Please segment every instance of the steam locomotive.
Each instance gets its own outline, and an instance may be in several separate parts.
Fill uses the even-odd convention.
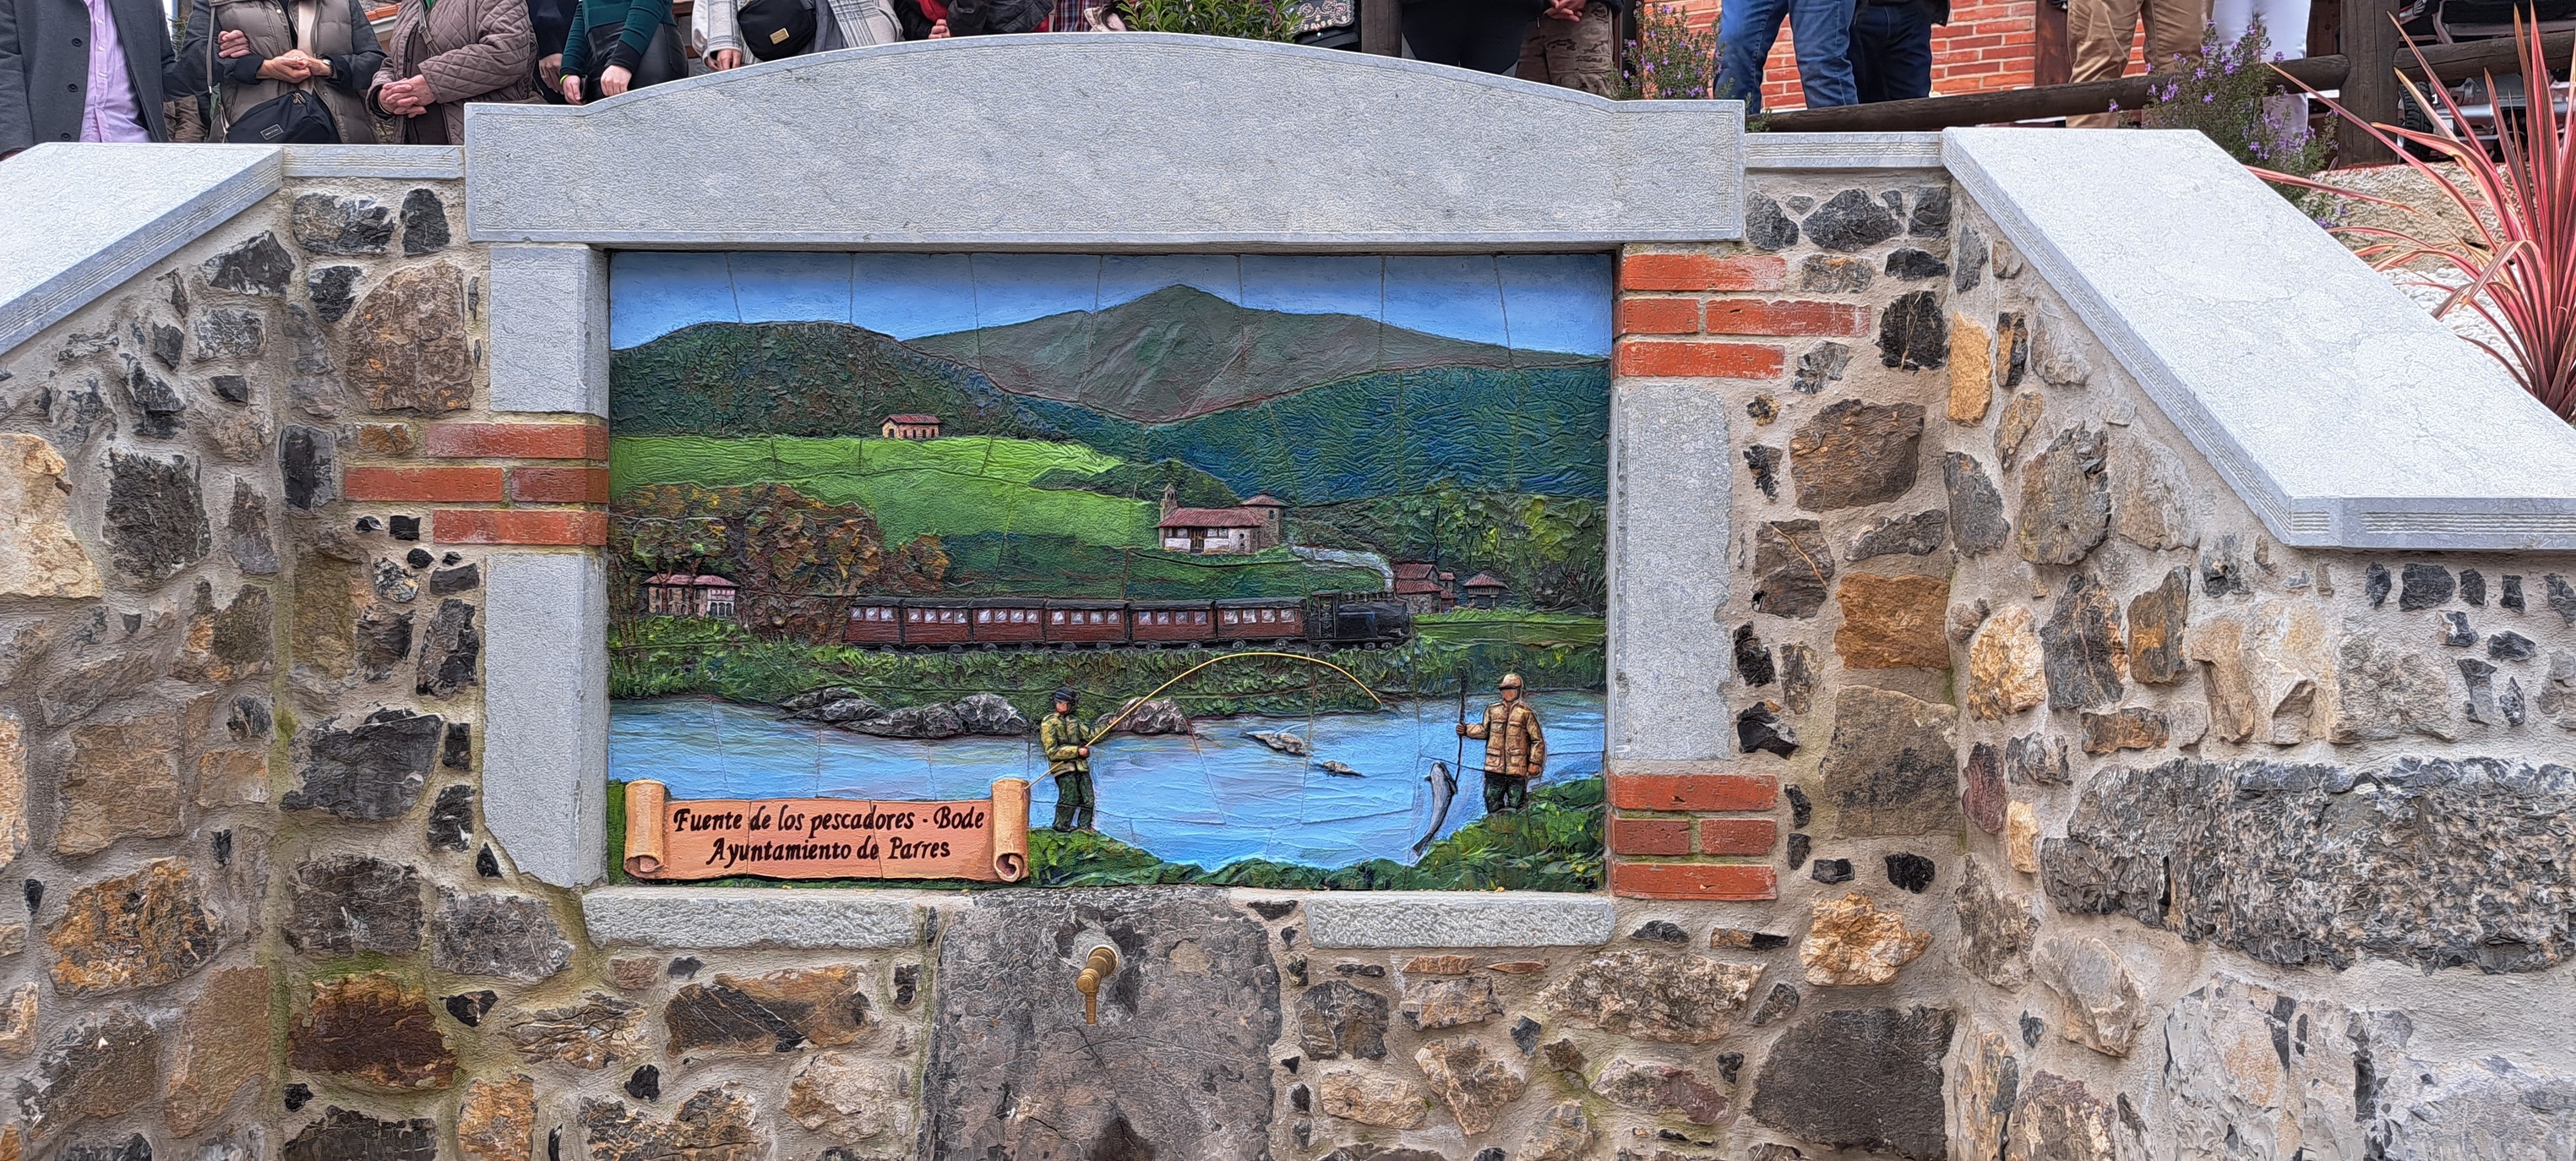
[[[859,598],[850,609],[842,637],[843,643],[883,649],[1047,649],[1288,647],[1310,649],[1381,649],[1404,643],[1413,637],[1412,615],[1403,605],[1387,594],[1318,593],[1311,596],[1190,601],[1106,600],[1005,597],[977,598]]]

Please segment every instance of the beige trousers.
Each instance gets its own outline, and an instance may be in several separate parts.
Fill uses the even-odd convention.
[[[2145,25],[2147,67],[2150,72],[2170,70],[2174,57],[2197,56],[2210,15],[2210,0],[2069,0],[2068,15],[2072,83],[2117,79],[2123,75],[2140,21]],[[2070,128],[2108,128],[2118,124],[2121,114],[2107,113],[2069,117]]]

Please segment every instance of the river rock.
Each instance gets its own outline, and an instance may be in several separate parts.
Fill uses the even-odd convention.
[[[2117,954],[2099,940],[2055,938],[2041,945],[2033,960],[2035,977],[2061,1000],[2064,1014],[2057,1024],[2063,1037],[2109,1056],[2126,1057],[2146,1016],[2145,1005],[2134,980]]]
[[[2391,1078],[2379,1073],[2366,1022],[2344,1008],[2312,1003],[2222,975],[2178,998],[2162,1023],[2165,1044],[2160,1086],[2167,1099],[2164,1116],[2184,1156],[2232,1156],[2283,1161],[2299,1157],[2369,1157],[2363,1134],[2373,1109],[2354,1107],[2356,1080],[2372,1075],[2373,1105]]]
[[[2332,712],[2318,705],[2320,688],[2335,680],[2335,665],[2328,646],[2329,633],[2314,602],[2262,599],[2247,607],[2234,607],[2201,616],[2190,626],[2186,643],[2187,656],[2206,665],[2205,681],[2212,728],[2221,739],[2238,743],[2252,738],[2278,745],[2293,745],[2321,732],[2317,723]]]
[[[810,712],[833,702],[862,697],[861,691],[841,686],[828,686],[809,690],[792,695],[778,703],[778,709],[793,716],[810,716]]]
[[[663,1014],[670,1032],[669,1051],[675,1055],[697,1052],[762,1053],[789,1052],[808,1047],[839,1047],[855,1044],[876,1026],[868,1001],[861,988],[863,973],[853,965],[806,969],[786,969],[759,976],[718,975],[710,983],[688,985],[675,994]]]
[[[2017,990],[2029,982],[2031,967],[2029,955],[2039,922],[2028,900],[2012,894],[1976,855],[1966,855],[1962,882],[1953,895],[1959,926],[1959,941],[1954,951],[1958,964],[1978,977],[2002,989]]]
[[[1796,243],[1799,236],[1799,224],[1786,216],[1777,200],[1759,193],[1750,193],[1745,200],[1745,241],[1763,251],[1778,251]]]
[[[2092,755],[2103,755],[2122,750],[2152,750],[2164,747],[2172,736],[2167,717],[2161,711],[2131,705],[2105,714],[2086,712],[2080,715],[2083,752]]]
[[[287,1063],[290,1068],[335,1075],[372,1088],[400,1092],[447,1087],[457,1066],[456,1056],[439,1031],[426,994],[388,972],[373,972],[315,982],[308,1005],[294,1017],[288,1036]]]
[[[1824,341],[1800,354],[1793,370],[1792,389],[1798,392],[1811,395],[1820,393],[1827,385],[1841,381],[1849,365],[1851,348],[1843,343]]]
[[[53,958],[51,969],[55,990],[65,996],[88,996],[159,986],[184,978],[212,959],[219,947],[215,916],[206,908],[202,887],[183,859],[168,858],[151,861],[134,872],[89,884],[67,895],[60,914],[45,932]]]
[[[1417,1049],[1413,1060],[1434,1094],[1448,1106],[1461,1131],[1473,1136],[1491,1129],[1495,1115],[1526,1091],[1526,1075],[1506,1055],[1490,1051],[1478,1037],[1468,1036],[1437,1041]]]
[[[1731,1104],[1723,1092],[1688,1069],[1660,1062],[1637,1062],[1623,1056],[1613,1058],[1592,1083],[1591,1091],[1619,1105],[1660,1116],[1674,1116],[1696,1125],[1720,1124]]]
[[[1940,1161],[1947,1156],[1942,1064],[1954,1032],[1954,1017],[1947,1009],[1878,1007],[1823,1011],[1792,1024],[1771,1047],[1758,1072],[1749,1111],[1754,1120],[1800,1139],[1835,1148],[1888,1152],[1911,1161]]]
[[[1847,669],[1921,668],[1946,671],[1951,665],[1950,649],[1944,632],[1951,586],[1945,577],[1895,576],[1861,573],[1846,575],[1838,589],[1838,603],[1844,618],[1835,635],[1835,646]]]
[[[1119,731],[1137,735],[1185,735],[1193,732],[1192,722],[1176,701],[1167,698],[1148,701],[1133,699],[1126,705],[1127,715],[1119,724]]]
[[[1948,338],[1945,315],[1938,290],[1919,290],[1900,295],[1881,312],[1878,345],[1883,366],[1909,371],[1940,368],[1946,359]]]
[[[1995,385],[1994,362],[1994,337],[1983,325],[1964,315],[1955,315],[1951,322],[1949,349],[1950,378],[1946,414],[1953,423],[1965,426],[1981,423],[1991,408]]]
[[[60,813],[54,844],[57,854],[76,857],[97,853],[124,839],[167,838],[182,833],[184,794],[178,778],[179,718],[164,709],[117,722],[83,725],[70,731],[71,753],[59,782]]]
[[[197,467],[181,456],[164,461],[155,457],[110,452],[108,493],[101,531],[114,567],[137,580],[153,582],[167,579],[206,557],[212,546],[211,528],[203,504]]]
[[[752,1099],[731,1085],[701,1089],[685,1100],[670,1119],[657,1119],[615,1100],[583,1100],[577,1120],[592,1161],[761,1161],[768,1150],[768,1137]]]
[[[2005,836],[2008,864],[2016,871],[2026,874],[2036,874],[2040,871],[2039,848],[2039,828],[2034,808],[2026,801],[2014,801],[2007,806]]]
[[[2112,1139],[2113,1111],[2107,1103],[2093,1097],[2080,1083],[2042,1071],[2018,1088],[2005,1144],[2005,1161],[2115,1161],[2118,1154]]]
[[[1760,965],[1728,963],[1686,953],[1624,949],[1598,956],[1548,987],[1537,996],[1537,1003],[1564,1020],[1637,1039],[1675,1043],[1707,1043],[1724,1035],[1731,1015],[1741,1009],[1764,969]]]
[[[1757,611],[1787,618],[1810,618],[1825,604],[1834,570],[1833,554],[1817,520],[1763,522],[1754,531],[1754,585],[1751,604]]]
[[[2079,710],[2117,701],[2123,692],[2121,640],[2118,608],[2092,573],[2070,573],[2047,621],[2040,630],[2044,673],[2051,710]]]
[[[1421,1089],[1407,1080],[1385,1074],[1338,1067],[1321,1072],[1316,1083],[1320,1109],[1325,1115],[1379,1127],[1403,1129],[1419,1128],[1428,1122],[1429,1105]]]
[[[100,596],[103,582],[96,565],[71,528],[68,501],[72,490],[66,477],[67,465],[49,442],[37,435],[0,434],[0,596],[84,598]]]
[[[880,719],[887,713],[882,706],[864,697],[852,695],[813,706],[795,715],[796,717],[836,725]]]
[[[1574,1102],[1559,1102],[1541,1115],[1515,1156],[1524,1161],[1575,1161],[1584,1156],[1596,1136],[1581,1104]]]
[[[965,733],[983,736],[1020,736],[1030,731],[1025,719],[1007,700],[996,694],[978,693],[962,698],[951,706]]]
[[[470,1161],[528,1161],[534,1145],[537,1112],[533,1078],[515,1073],[506,1079],[492,1078],[477,1080],[467,1085],[458,1110],[456,1132],[459,1151]]]
[[[1401,1011],[1409,1025],[1418,1030],[1426,1031],[1477,1023],[1502,1014],[1503,1008],[1488,978],[1470,978],[1415,981],[1407,985]]]
[[[911,1100],[909,1071],[904,1062],[873,1059],[854,1051],[825,1051],[812,1057],[789,1085],[783,1112],[808,1130],[844,1143],[857,1143],[904,1131]]]
[[[92,1011],[61,1027],[47,1044],[31,1079],[17,1082],[16,1102],[26,1128],[51,1137],[87,1121],[114,1118],[156,1097],[160,1080],[161,1036],[138,1012],[120,1005]]]
[[[556,923],[545,900],[530,896],[458,891],[441,886],[433,928],[432,963],[441,970],[467,975],[499,976],[529,982],[550,978],[567,967],[573,949]]]
[[[1795,986],[1786,982],[1775,982],[1764,998],[1754,1009],[1747,1019],[1748,1024],[1754,1027],[1761,1027],[1786,1018],[1796,1012],[1801,1002],[1801,994]]]
[[[282,1145],[283,1161],[437,1161],[441,1133],[435,1119],[382,1120],[334,1105]]]
[[[1951,1159],[1955,1161],[2001,1161],[2008,1123],[2018,1092],[2019,1062],[2011,1052],[2009,1038],[1972,1021],[1949,1077]]]
[[[1911,489],[1916,480],[1924,418],[1923,408],[1911,403],[1879,405],[1848,398],[1829,405],[1792,435],[1789,454],[1799,507],[1812,511],[1830,511],[1894,500]]]
[[[382,821],[408,812],[419,800],[443,730],[442,718],[399,709],[383,709],[372,713],[352,728],[339,729],[331,719],[299,735],[297,748],[305,752],[300,787],[286,793],[279,804],[287,811],[318,809],[342,818],[360,821]]]
[[[291,227],[298,244],[309,253],[333,255],[373,255],[387,252],[395,229],[394,210],[362,197],[343,197],[321,193],[310,193],[297,196],[292,207]]]
[[[531,1064],[561,1062],[584,1070],[599,1070],[621,1061],[644,1059],[647,1055],[643,1029],[644,1007],[600,992],[590,992],[574,1004],[527,1012],[512,1017],[501,1031],[524,1060]]]
[[[1904,230],[1896,215],[1862,189],[1848,189],[1838,193],[1808,214],[1802,224],[1807,238],[1819,247],[1830,251],[1849,252],[1863,250],[1896,237]]]
[[[2004,767],[2009,782],[2024,785],[2065,785],[2071,780],[2067,743],[2061,738],[2052,740],[2043,732],[2012,738],[2004,748]]]
[[[298,862],[287,883],[288,913],[280,928],[287,944],[306,955],[333,956],[372,953],[402,956],[420,949],[426,925],[420,876],[415,868],[364,855],[338,855]]]
[[[1862,293],[1867,291],[1874,277],[1871,263],[1865,258],[1836,255],[1817,254],[1807,256],[1800,266],[1798,287],[1804,293]],[[1920,251],[1901,250],[1889,258],[1889,272],[1894,273],[1896,256]]]
[[[2147,549],[2161,550],[2192,547],[2199,541],[2193,513],[2201,506],[2181,461],[2159,444],[2134,436],[2117,441],[2108,454],[2107,475],[2115,485],[2111,490],[2110,531],[2123,540]]]
[[[199,361],[248,361],[257,359],[265,351],[267,336],[266,316],[262,311],[232,307],[209,309],[196,320],[195,330]]]
[[[478,683],[478,666],[484,641],[474,622],[478,610],[472,603],[454,598],[443,599],[429,621],[419,654],[415,692],[424,696],[443,698]]]
[[[1948,502],[1949,534],[1963,556],[1976,557],[2002,546],[2010,536],[2010,524],[2003,518],[2001,496],[1974,457],[1951,451],[1944,458],[1944,479]]]
[[[1950,833],[1958,828],[1960,806],[1956,780],[1955,709],[1892,691],[1850,685],[1837,692],[1833,733],[1818,773],[1836,808],[1835,825],[1846,837]]]
[[[1297,1001],[1297,1017],[1301,1048],[1308,1057],[1319,1060],[1346,1057],[1375,1060],[1385,1058],[1384,1034],[1389,1023],[1389,1004],[1386,998],[1342,980],[1332,980],[1304,990]]]
[[[2009,800],[2002,773],[1999,749],[1991,743],[1981,742],[1974,745],[1962,770],[1961,806],[1964,814],[1970,822],[1990,835],[2001,834],[2006,804]]]
[[[443,261],[396,270],[367,293],[347,324],[347,380],[369,409],[379,412],[408,411],[435,416],[467,407],[472,401],[473,369],[466,337],[464,276],[458,268]]]
[[[1930,933],[1910,931],[1897,913],[1877,910],[1866,895],[1853,891],[1840,900],[1820,900],[1814,904],[1810,928],[1798,952],[1806,981],[1809,985],[1883,985],[1893,981],[1902,967],[1921,955],[1931,942]]]
[[[451,243],[451,233],[444,202],[436,191],[427,187],[416,187],[407,191],[401,205],[402,251],[405,257],[415,257],[442,250]]]
[[[2187,672],[2185,649],[2190,583],[2187,571],[2178,567],[2169,571],[2161,584],[2129,602],[2127,656],[2131,676],[2143,684],[2162,685],[2179,681]]]
[[[241,1091],[268,1079],[268,968],[226,968],[206,974],[206,985],[180,1019],[180,1040],[170,1073],[170,1093],[162,1101],[162,1119],[170,1123],[170,1134],[191,1135],[217,1121]]]
[[[962,736],[967,732],[965,722],[950,704],[933,704],[894,710],[881,717],[848,723],[845,727],[863,734],[902,739],[946,739]]]
[[[2044,451],[2033,457],[2023,470],[2018,547],[2023,559],[2042,564],[2072,565],[2081,561],[2107,534],[2111,512],[2107,463],[2109,437],[2105,432],[2085,425],[2063,430]]]
[[[2043,651],[2029,608],[2014,604],[1988,618],[1971,641],[1967,652],[1968,672],[1966,703],[1971,713],[1983,720],[1998,721],[2039,704],[2046,695]]]
[[[2049,898],[2062,912],[2123,915],[2282,966],[2326,964],[2342,969],[2367,954],[2435,970],[2466,964],[2490,972],[2533,971],[2575,957],[2576,884],[2522,870],[2539,865],[2576,865],[2576,835],[2558,822],[2576,807],[2576,771],[2496,759],[2405,759],[2365,771],[2326,765],[2179,759],[2148,770],[2106,769],[2085,785],[2063,838],[2047,840],[2040,857]],[[2439,826],[2393,824],[2396,819],[2439,819]]]
[[[2441,666],[2417,652],[2405,649],[2378,633],[2348,628],[2337,646],[2330,737],[2338,743],[2391,740],[2416,734],[2449,742],[2461,736],[2454,712],[2451,681]]]
[[[1930,509],[1910,516],[1883,518],[1854,539],[1845,559],[1855,561],[1890,555],[1924,556],[1938,551],[1947,540],[1948,514],[1940,509]]]

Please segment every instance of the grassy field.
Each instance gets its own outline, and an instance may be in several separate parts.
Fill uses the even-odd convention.
[[[1467,648],[1485,646],[1523,646],[1541,648],[1599,649],[1606,641],[1604,621],[1601,617],[1531,611],[1463,609],[1416,618],[1417,637],[1431,645],[1449,648]]]

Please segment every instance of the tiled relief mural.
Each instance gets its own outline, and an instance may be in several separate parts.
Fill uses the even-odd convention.
[[[1602,626],[1611,261],[1606,255],[1352,257],[626,253],[612,264],[612,826],[629,822],[619,872],[645,878],[961,878],[1060,885],[1190,882],[1348,888],[1597,888],[1601,875]]]

